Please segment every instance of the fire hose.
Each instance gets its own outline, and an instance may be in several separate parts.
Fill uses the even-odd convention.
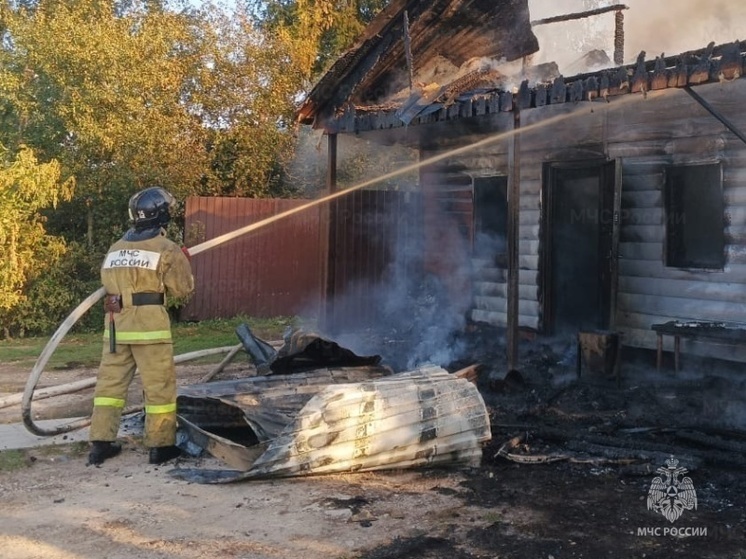
[[[78,320],[99,301],[103,298],[106,293],[103,287],[90,295],[73,310],[57,329],[45,346],[34,365],[28,379],[21,399],[22,419],[25,426],[31,433],[41,436],[54,436],[82,428],[90,424],[90,418],[84,418],[51,428],[44,428],[35,423],[32,416],[31,405],[38,382],[50,358],[64,337]],[[193,256],[228,241],[255,230],[263,226],[348,192],[348,190],[297,207],[209,240],[188,249],[190,255]],[[175,357],[174,362],[178,363],[217,353],[232,353],[236,350],[235,345],[193,352]],[[68,394],[93,386],[96,379],[88,379],[52,391],[47,397]],[[124,413],[131,413],[139,408],[125,408]]]
[[[90,424],[90,418],[84,418],[51,428],[44,428],[35,423],[32,416],[31,405],[38,382],[49,360],[59,344],[75,323],[95,304],[105,296],[105,289],[102,287],[90,295],[76,307],[57,329],[45,346],[34,365],[25,386],[21,402],[22,419],[25,426],[31,433],[40,436],[54,436],[82,428]],[[332,200],[390,177],[395,176],[412,170],[421,164],[414,164],[375,179],[368,180],[353,186],[256,222],[206,241],[188,249],[189,256],[193,256],[291,215]],[[175,358],[176,363],[204,356],[210,354],[204,352],[235,354],[236,347],[231,346],[182,355]],[[72,383],[66,387],[59,387],[49,395],[57,396],[72,393],[94,385],[96,379],[91,379],[87,382]],[[126,408],[123,413],[130,413],[138,409]]]
[[[264,226],[294,214],[346,195],[352,192],[388,179],[418,170],[423,167],[472,150],[479,147],[486,146],[516,135],[571,118],[577,114],[583,114],[583,110],[576,110],[571,112],[558,114],[542,121],[535,122],[525,126],[496,134],[475,142],[422,160],[374,178],[363,181],[355,185],[310,202],[224,234],[189,248],[189,253],[193,256]],[[90,419],[83,419],[51,429],[44,429],[33,422],[31,411],[31,404],[38,381],[49,359],[70,328],[96,303],[105,296],[105,290],[101,288],[85,299],[63,322],[52,336],[37,360],[31,372],[24,391],[22,401],[22,413],[23,423],[30,432],[42,436],[54,436],[84,427],[90,423]],[[634,97],[628,96],[613,105],[603,104],[598,106],[598,110],[621,106],[631,101]],[[56,396],[79,390],[80,387],[66,391],[57,391]]]

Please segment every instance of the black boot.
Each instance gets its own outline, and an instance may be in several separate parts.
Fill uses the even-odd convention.
[[[99,465],[104,462],[104,461],[117,455],[121,452],[122,448],[120,444],[109,441],[92,441],[92,446],[88,458],[88,465]]]
[[[154,447],[149,450],[149,464],[161,464],[175,458],[179,457],[181,453],[180,449],[176,446],[166,446],[162,447]]]

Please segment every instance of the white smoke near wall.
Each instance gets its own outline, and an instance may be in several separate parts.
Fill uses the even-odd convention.
[[[466,356],[462,335],[465,330],[467,314],[472,301],[471,290],[455,288],[455,281],[469,282],[472,272],[466,244],[458,232],[458,227],[448,221],[448,216],[433,217],[438,224],[437,255],[442,256],[447,272],[429,273],[426,261],[434,256],[425,251],[421,220],[421,191],[417,172],[369,187],[398,191],[400,202],[407,209],[395,219],[408,223],[393,225],[391,217],[361,215],[356,218],[368,220],[361,225],[361,230],[374,237],[375,250],[368,243],[361,243],[361,249],[372,253],[356,256],[371,259],[373,253],[387,253],[388,264],[376,282],[368,278],[361,284],[348,284],[333,300],[333,321],[321,326],[325,331],[318,332],[360,355],[377,354],[397,370],[409,370],[428,363],[446,366]],[[346,135],[340,138],[339,168],[354,168],[354,176],[340,177],[340,190],[385,172],[389,165],[398,168],[416,162],[417,152],[400,146],[375,145]],[[373,316],[366,310],[359,318],[355,312],[361,308],[374,309]],[[345,276],[354,272],[347,270],[339,275],[339,282]]]
[[[746,2],[740,0],[641,0],[529,0],[529,7],[532,20],[585,11],[620,3],[629,7],[624,13],[625,48],[624,64],[634,63],[640,51],[645,51],[647,60],[662,54],[673,55],[706,47],[711,41],[720,44],[746,39]],[[614,42],[614,11],[580,20],[534,26],[533,30],[539,41],[541,50],[533,57],[532,63],[556,61],[565,75],[571,75],[578,61],[588,52],[594,49],[603,50],[613,60]]]
[[[471,298],[470,294],[463,293],[461,298],[456,297],[436,275],[422,273],[424,255],[421,249],[404,243],[393,247],[393,260],[386,270],[380,283],[373,285],[367,283],[362,291],[357,291],[356,286],[350,286],[350,291],[358,295],[335,297],[333,302],[335,313],[346,315],[348,306],[353,308],[361,302],[356,298],[362,295],[377,312],[373,321],[360,322],[351,327],[324,333],[341,345],[361,355],[381,354],[385,363],[393,367],[395,371],[411,370],[421,365],[432,364],[446,367],[455,362],[466,357],[467,347],[462,335],[466,327],[466,314]]]
[[[433,275],[417,273],[423,267],[413,259],[422,259],[423,254],[414,254],[400,247],[386,275],[385,284],[380,287],[375,295],[383,312],[377,327],[383,333],[394,331],[399,334],[404,345],[401,362],[403,367],[409,370],[428,363],[445,367],[462,357],[465,347],[458,334],[464,331],[466,324],[466,313],[469,301],[454,298],[442,281]]]
[[[417,150],[400,146],[394,147],[383,146],[372,141],[347,134],[339,134],[337,148],[337,189],[342,190],[371,180],[370,188],[382,188],[413,189],[417,188],[417,172],[401,173],[391,178],[385,178],[386,174],[413,165],[419,159]],[[300,126],[298,132],[294,157],[286,167],[286,179],[303,198],[317,198],[327,193],[326,179],[329,159],[328,148],[328,137],[322,130],[315,130],[308,126]]]

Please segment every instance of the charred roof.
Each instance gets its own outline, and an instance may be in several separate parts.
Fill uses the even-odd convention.
[[[391,102],[376,106],[366,105],[349,106],[345,112],[324,123],[325,129],[343,133],[356,133],[394,129],[481,116],[503,112],[568,103],[588,102],[619,95],[693,86],[709,83],[725,82],[746,77],[746,40],[716,46],[712,43],[704,48],[667,57],[662,55],[648,61],[645,51],[640,53],[636,63],[567,77],[560,75],[555,67],[545,65],[526,68],[522,82],[515,86],[512,79],[505,83],[499,77],[492,85],[454,82],[436,90],[431,94],[416,91],[403,102]]]
[[[312,90],[298,112],[298,121],[308,124],[331,117],[347,105],[375,105],[386,101],[388,97],[403,87],[435,60],[441,60],[457,69],[472,59],[515,60],[538,51],[538,41],[532,31],[527,0],[393,0],[370,24],[354,46],[338,59]]]

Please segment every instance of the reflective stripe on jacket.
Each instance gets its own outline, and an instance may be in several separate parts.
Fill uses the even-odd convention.
[[[132,301],[132,293],[164,293],[166,297],[182,298],[191,294],[194,288],[194,283],[190,263],[179,246],[165,236],[162,230],[160,235],[141,241],[129,241],[122,239],[111,245],[101,269],[101,281],[107,293],[122,295],[122,311],[114,314],[116,330],[116,339],[118,343],[136,344],[171,342],[170,320],[165,305],[149,305],[133,306]],[[108,339],[109,314],[105,315],[104,339]]]

